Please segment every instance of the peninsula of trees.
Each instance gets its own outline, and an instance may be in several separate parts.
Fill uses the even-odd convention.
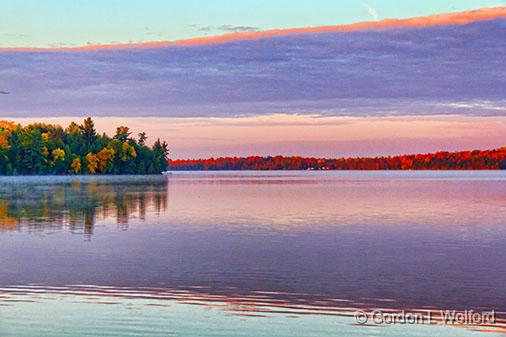
[[[279,156],[273,157],[240,157],[216,158],[197,160],[177,160],[169,161],[169,170],[177,171],[194,170],[319,170],[493,170],[506,169],[506,147],[498,149],[482,151],[478,150],[457,152],[440,152],[429,154],[423,154],[368,158],[351,158],[329,159]]]
[[[166,142],[162,142],[158,139],[151,147],[146,144],[147,137],[144,132],[140,133],[137,139],[132,138],[128,126],[118,126],[115,136],[111,137],[105,134],[100,135],[96,132],[92,118],[86,118],[81,126],[73,122],[65,129],[58,125],[53,125],[37,123],[25,126],[7,121],[0,121],[0,175],[100,174],[159,174],[166,170],[168,157],[168,147]]]

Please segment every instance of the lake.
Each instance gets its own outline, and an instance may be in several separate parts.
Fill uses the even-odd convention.
[[[0,177],[0,336],[415,336],[500,336],[506,331],[506,172],[496,171],[435,172],[429,171],[406,172],[178,172],[169,176],[105,177]],[[434,324],[357,324],[357,309],[371,315],[372,311],[423,313],[442,310],[486,312],[495,311],[495,323]]]

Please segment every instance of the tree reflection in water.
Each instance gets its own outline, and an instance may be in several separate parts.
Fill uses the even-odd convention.
[[[97,220],[115,219],[121,229],[127,229],[129,220],[134,217],[144,220],[147,212],[159,213],[166,210],[168,198],[167,181],[165,177],[155,176],[141,176],[137,177],[61,177],[37,178],[33,177],[25,178],[0,178],[0,231],[19,230],[27,231],[60,230],[65,228],[74,233],[81,233],[89,237],[93,234],[95,224]]]

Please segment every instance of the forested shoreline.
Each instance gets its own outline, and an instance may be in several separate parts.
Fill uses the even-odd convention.
[[[128,174],[159,174],[166,170],[169,152],[167,143],[158,140],[151,146],[147,145],[147,135],[143,132],[138,134],[137,140],[131,136],[130,127],[124,126],[117,127],[115,135],[111,137],[106,134],[97,134],[92,118],[86,118],[81,125],[73,122],[65,128],[58,125],[36,123],[24,126],[10,121],[0,121],[0,175],[54,175],[77,174],[109,174],[113,175]]]
[[[169,170],[177,171],[200,170],[206,171],[227,170],[493,170],[506,169],[506,147],[500,149],[480,151],[440,152],[428,154],[418,154],[384,157],[346,158],[331,159],[317,158],[272,156],[266,157],[255,156],[247,157],[232,157],[189,160],[169,160]]]
[[[115,135],[111,137],[106,134],[97,134],[92,118],[86,118],[82,124],[72,123],[65,128],[58,125],[35,123],[24,126],[10,121],[0,121],[0,175],[28,175],[107,174],[111,175],[134,174],[159,174],[167,169],[175,171],[204,170],[214,171],[219,170],[493,170],[506,169],[506,147],[492,150],[482,150],[451,152],[443,152],[383,157],[342,158],[319,158],[272,156],[228,157],[191,160],[168,160],[168,144],[157,139],[152,146],[147,146],[147,135],[143,132],[139,133],[136,139],[132,137],[128,126],[117,126]]]

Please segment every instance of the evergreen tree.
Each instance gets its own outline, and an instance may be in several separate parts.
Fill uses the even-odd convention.
[[[119,126],[113,139],[105,134],[97,135],[92,118],[86,118],[81,126],[73,122],[64,129],[57,125],[53,125],[37,123],[23,126],[10,122],[0,121],[0,175],[35,174],[159,174],[166,169],[167,164],[168,150],[167,144],[159,140],[151,147],[146,145],[147,136],[144,132],[140,132],[138,141],[130,137],[131,133],[127,126]]]

